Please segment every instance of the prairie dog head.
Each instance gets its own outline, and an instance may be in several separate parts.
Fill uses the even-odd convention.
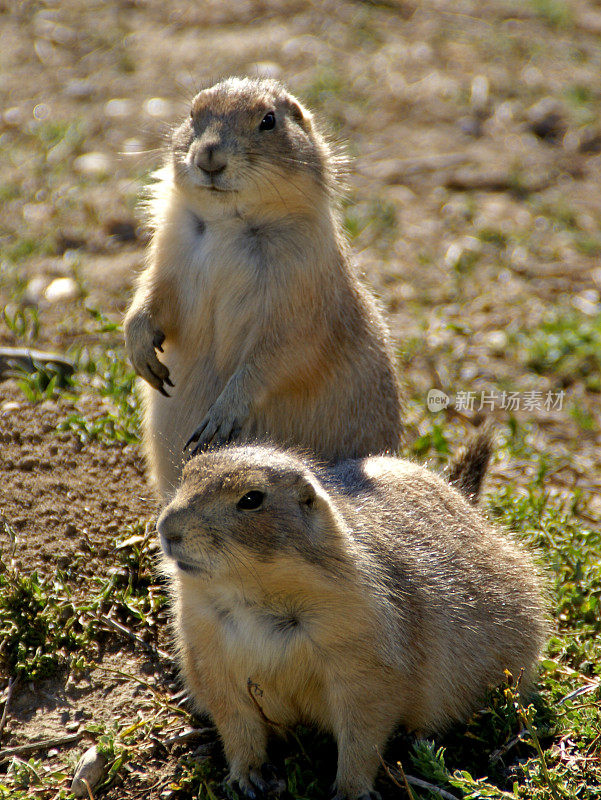
[[[189,461],[184,470],[181,484],[174,498],[161,514],[157,526],[163,551],[181,572],[208,578],[239,574],[240,567],[257,561],[272,562],[280,555],[299,557],[312,563],[325,563],[340,556],[340,531],[330,499],[312,472],[293,456],[263,447],[228,447],[221,450],[203,453]]]
[[[190,117],[173,132],[172,147],[175,183],[201,208],[277,210],[291,213],[313,208],[318,193],[326,194],[332,181],[330,151],[324,139],[315,128],[311,114],[280,84],[272,80],[230,78],[198,93],[192,102]]]

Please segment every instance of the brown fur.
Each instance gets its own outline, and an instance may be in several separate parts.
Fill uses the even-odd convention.
[[[235,437],[246,441],[260,438],[300,446],[327,460],[398,450],[402,431],[400,393],[386,327],[374,301],[351,267],[335,203],[336,159],[307,110],[280,85],[270,80],[230,79],[199,93],[192,104],[192,116],[174,132],[169,160],[158,174],[151,207],[153,234],[148,260],[124,323],[127,351],[136,370],[144,379],[144,439],[152,473],[164,498],[172,494],[180,478],[184,443],[200,427],[199,445],[221,443]],[[270,110],[277,116],[274,130],[259,130],[260,122]],[[175,383],[170,399],[159,395],[168,377]],[[164,353],[158,359],[155,345],[164,338]]]
[[[382,750],[396,723],[424,733],[439,731],[470,713],[486,689],[503,681],[505,668],[517,675],[524,668],[526,685],[545,639],[546,626],[537,573],[528,554],[505,532],[497,531],[459,493],[438,476],[408,461],[386,457],[351,460],[326,468],[272,447],[247,445],[201,454],[186,466],[180,488],[159,519],[158,528],[171,577],[179,652],[188,690],[198,708],[210,712],[222,737],[232,777],[244,790],[260,784],[260,768],[266,757],[268,726],[247,693],[248,680],[261,688],[260,704],[266,718],[281,727],[305,720],[333,733],[338,743],[337,789],[340,797],[357,798],[370,792]],[[252,511],[236,505],[249,492],[263,492],[262,504]]]
[[[482,485],[493,450],[493,432],[491,424],[484,424],[476,434],[468,440],[465,446],[451,461],[447,469],[447,475],[449,483],[459,490],[474,506],[478,502]]]

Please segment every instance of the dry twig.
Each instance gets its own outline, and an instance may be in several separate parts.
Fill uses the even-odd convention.
[[[84,778],[80,778],[80,779],[84,784],[87,790],[89,798],[89,800],[94,800],[94,797],[89,782]]]
[[[287,730],[286,726],[276,722],[267,717],[263,709],[257,699],[256,694],[260,697],[263,693],[260,687],[249,678],[247,682],[247,689],[249,696],[259,713],[263,721],[268,725]]]
[[[171,655],[167,652],[146,642],[142,637],[118,621],[111,617],[104,617],[93,615],[89,615],[96,621],[126,636],[146,650],[156,656],[160,656],[170,661],[173,660]]]
[[[80,740],[83,736],[85,732],[77,732],[77,733],[55,738],[40,740],[26,744],[7,748],[0,750],[0,761],[5,760],[15,755],[26,755],[41,750],[73,744]]]
[[[399,774],[403,781],[404,785],[399,782],[394,776],[390,767],[384,760],[378,751],[378,756],[383,767],[390,780],[399,788],[404,788],[409,796],[413,800],[414,795],[410,787],[410,785],[425,789],[443,798],[443,800],[458,800],[456,796],[437,786],[421,779],[406,774],[400,761],[397,764],[399,768]]]
[[[214,732],[214,729],[210,727],[204,727],[206,728],[191,729],[170,737],[162,741],[161,744],[166,747],[169,747],[175,744],[179,744],[200,737],[206,733]]]
[[[508,742],[493,752],[489,758],[489,764],[496,764],[504,755],[524,738],[528,733],[527,729],[524,728]]]
[[[18,677],[13,679],[12,676],[9,680],[6,699],[0,720],[0,739],[1,739],[8,717],[8,710],[11,699],[15,689],[19,681]]]
[[[584,694],[587,694],[595,690],[601,686],[601,681],[594,681],[589,683],[574,690],[556,702],[556,705],[561,705],[566,702]]]

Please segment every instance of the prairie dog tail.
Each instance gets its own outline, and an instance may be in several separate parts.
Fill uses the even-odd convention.
[[[481,487],[492,452],[493,444],[493,436],[492,425],[484,424],[452,460],[448,467],[448,482],[460,491],[473,505],[477,504]]]

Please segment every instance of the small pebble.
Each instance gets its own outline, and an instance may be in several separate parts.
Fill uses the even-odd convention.
[[[98,752],[96,744],[87,750],[82,756],[77,764],[71,786],[71,790],[75,797],[80,798],[85,797],[89,797],[88,787],[92,788],[98,784],[105,776],[106,766],[106,758]]]
[[[171,103],[166,99],[159,97],[154,97],[148,99],[144,104],[144,109],[148,115],[160,118],[169,116],[171,113]]]
[[[63,90],[64,94],[75,99],[86,99],[92,96],[95,91],[95,86],[93,82],[85,80],[77,79],[68,82]]]
[[[44,296],[47,301],[51,303],[60,302],[73,299],[78,296],[79,292],[78,286],[72,278],[66,277],[61,278],[57,278],[51,282],[44,292]]]
[[[18,461],[16,464],[17,469],[24,471],[30,471],[34,469],[38,464],[38,458],[31,456],[26,456]]]
[[[580,312],[588,316],[597,316],[600,309],[598,299],[596,302],[587,297],[585,293],[581,293],[580,295],[577,295],[571,299],[571,304]]]
[[[21,109],[17,106],[13,106],[5,110],[3,116],[4,123],[9,126],[19,126],[23,123],[24,119],[24,115]]]
[[[115,118],[129,116],[133,111],[133,105],[131,101],[125,98],[113,98],[106,103],[104,107],[104,111],[107,116]]]
[[[483,338],[485,345],[495,352],[499,354],[503,353],[507,346],[507,336],[505,332],[501,330],[493,330],[484,334]]]
[[[544,97],[533,105],[526,111],[526,115],[530,129],[537,137],[550,143],[556,143],[565,135],[567,128],[567,124],[564,118],[564,111],[562,106],[552,97]]]
[[[476,112],[481,112],[485,110],[489,101],[489,82],[487,77],[483,75],[477,75],[472,79],[470,94],[470,104]]]
[[[111,160],[105,153],[94,151],[82,155],[75,159],[73,166],[76,171],[86,175],[106,175],[110,172],[111,166]]]
[[[40,202],[36,203],[27,203],[22,206],[22,214],[25,221],[31,225],[41,225],[46,223],[50,220],[52,213],[52,209],[49,204]]]
[[[24,295],[24,301],[28,304],[35,305],[39,304],[49,280],[42,276],[36,276],[27,283]]]

